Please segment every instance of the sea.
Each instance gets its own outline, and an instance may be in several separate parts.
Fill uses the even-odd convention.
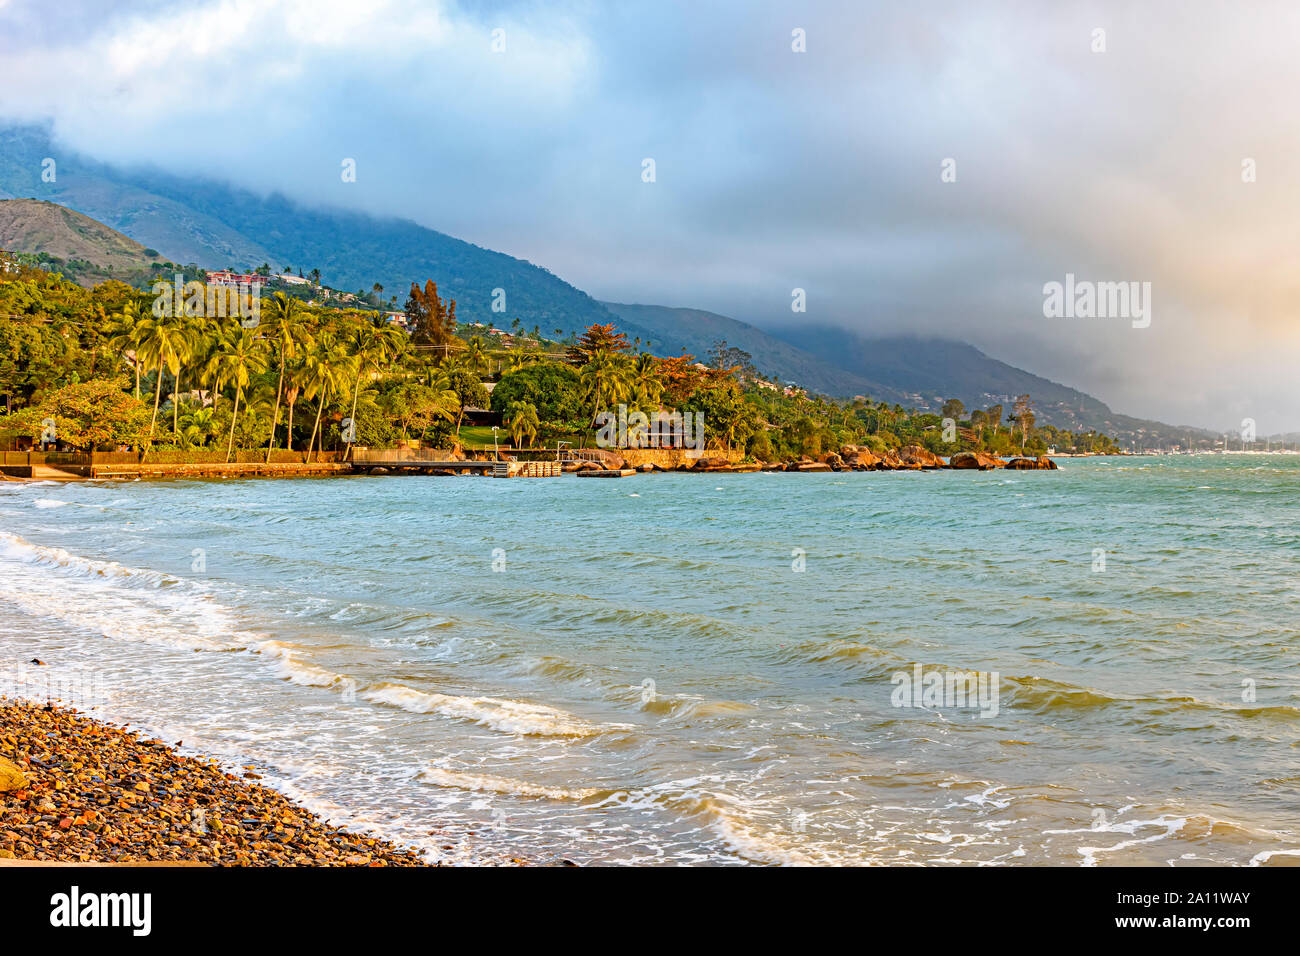
[[[1300,456],[1225,455],[1061,459],[1059,471],[648,474],[619,479],[353,476],[341,479],[0,482],[0,694],[59,701],[251,773],[331,820],[421,849],[432,863],[614,865],[1300,865]]]

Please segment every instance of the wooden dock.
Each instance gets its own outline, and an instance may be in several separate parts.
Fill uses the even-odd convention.
[[[449,458],[447,451],[435,449],[389,449],[379,450],[356,448],[349,463],[354,472],[375,474],[414,473],[452,475],[482,475],[505,478],[522,477],[558,477],[561,473],[561,463],[557,461],[472,460]]]

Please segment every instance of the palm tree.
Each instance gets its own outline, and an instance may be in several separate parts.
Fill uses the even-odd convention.
[[[265,329],[265,334],[274,347],[278,357],[279,371],[271,431],[265,460],[269,462],[273,451],[287,363],[295,357],[300,349],[310,344],[310,335],[302,323],[303,311],[298,300],[288,296],[283,292],[277,292],[269,299]]]
[[[150,315],[139,322],[139,346],[138,353],[143,361],[157,372],[154,406],[150,429],[150,443],[152,443],[160,401],[164,368],[170,371],[174,377],[178,375],[183,358],[192,346],[192,327],[185,317],[165,316],[158,317]]]
[[[172,398],[173,412],[173,436],[177,437],[179,433],[178,419],[180,398],[181,374],[182,368],[198,355],[204,335],[199,319],[185,317],[183,326],[185,334],[184,341],[176,357],[176,365],[173,371],[174,387]]]
[[[536,409],[532,404],[520,401],[511,402],[507,410],[509,430],[512,442],[516,448],[522,447],[528,442],[535,440],[540,427]]]
[[[364,324],[352,333],[351,342],[356,368],[351,410],[351,417],[354,424],[362,376],[368,371],[392,362],[406,346],[407,338],[401,330],[389,323],[381,325]],[[353,442],[349,441],[349,450]]]
[[[266,342],[251,331],[236,323],[224,331],[213,361],[213,371],[218,390],[228,385],[235,386],[234,404],[228,441],[227,462],[231,460],[234,433],[244,390],[248,388],[254,376],[267,369]]]
[[[304,356],[305,388],[306,397],[318,399],[317,415],[308,447],[307,459],[310,463],[319,430],[324,408],[332,397],[338,393],[344,385],[351,362],[351,358],[338,342],[334,334],[327,330],[320,335],[314,348]]]
[[[646,411],[653,411],[658,409],[663,389],[663,383],[660,377],[658,360],[649,353],[641,353],[636,360],[631,373],[631,383],[638,400],[636,404]]]
[[[294,416],[296,404],[305,387],[307,373],[306,362],[301,357],[290,363],[286,373],[285,402],[288,408],[286,439],[286,448],[292,451],[292,436]]]
[[[462,360],[467,368],[477,374],[482,374],[487,366],[487,358],[484,347],[484,340],[480,335],[474,335],[467,341],[465,350],[461,356]]]
[[[122,311],[114,315],[107,330],[109,347],[129,362],[133,368],[135,380],[135,397],[139,401],[142,364],[139,353],[141,324],[140,306],[134,299],[124,304]]]
[[[627,357],[612,353],[605,349],[596,349],[580,373],[587,399],[596,412],[610,408],[624,401],[631,390],[632,381],[630,363]]]
[[[188,413],[182,421],[181,439],[186,447],[196,446],[203,447],[216,438],[218,433],[216,426],[214,408],[199,408]]]

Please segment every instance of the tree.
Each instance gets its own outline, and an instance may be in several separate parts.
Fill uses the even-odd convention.
[[[631,384],[637,406],[645,412],[657,411],[664,388],[659,369],[659,362],[647,352],[643,352],[637,358],[631,372]]]
[[[594,416],[600,412],[610,410],[615,406],[626,401],[632,390],[633,375],[631,363],[627,356],[599,349],[590,356],[580,372],[587,408]]]
[[[192,346],[193,329],[183,316],[166,315],[160,316],[150,315],[141,320],[139,330],[139,353],[143,361],[157,373],[153,411],[150,427],[150,441],[153,439],[160,400],[164,368],[176,377]]]
[[[317,414],[308,447],[307,462],[311,461],[324,409],[329,400],[340,392],[345,382],[350,358],[331,332],[324,332],[317,340],[315,348],[305,355],[305,393],[308,398],[316,398],[318,402]]]
[[[487,408],[490,404],[490,396],[477,375],[464,364],[463,360],[444,364],[436,386],[440,384],[443,390],[450,390],[456,394],[458,403],[458,412],[456,420],[456,436],[459,437],[465,410],[469,408]]]
[[[954,398],[950,398],[942,405],[942,416],[946,418],[950,418],[955,422],[961,420],[965,413],[965,408],[964,404],[960,399]]]
[[[422,289],[413,282],[405,308],[405,315],[409,326],[412,330],[411,336],[413,344],[420,346],[449,347],[455,331],[455,302],[445,303],[439,296],[436,283],[430,278]]]
[[[560,427],[580,427],[583,410],[580,379],[577,372],[569,365],[544,361],[509,372],[498,382],[491,394],[491,408],[504,414],[513,402],[523,402],[533,405],[541,422]]]
[[[248,388],[254,376],[267,369],[266,342],[237,322],[220,331],[217,349],[213,356],[212,369],[218,390],[227,386],[234,386],[234,401],[227,450],[227,461],[231,460],[235,428],[244,391]]]
[[[109,347],[131,365],[134,375],[134,395],[139,400],[142,363],[139,353],[141,341],[141,315],[138,303],[133,300],[125,303],[121,311],[113,316],[107,329]]]
[[[608,354],[625,352],[629,350],[626,334],[615,331],[615,326],[611,323],[606,325],[594,324],[588,327],[572,346],[567,349],[566,354],[567,360],[576,365],[588,363],[594,355],[601,352]]]
[[[487,367],[487,359],[482,336],[476,335],[467,340],[465,350],[463,354],[463,359],[467,367],[477,374],[483,374]]]
[[[1004,410],[1002,404],[998,404],[992,406],[986,410],[986,418],[988,424],[996,437],[1002,420]]]
[[[538,435],[540,424],[535,407],[529,403],[516,401],[512,403],[507,411],[506,419],[512,442],[518,448],[534,441]]]
[[[300,350],[310,346],[311,337],[303,322],[303,311],[298,300],[288,296],[283,291],[274,293],[267,303],[266,320],[263,325],[264,333],[278,359],[279,371],[271,430],[265,461],[269,462],[275,443],[275,434],[279,419],[279,413],[287,363],[296,357]]]
[[[50,393],[41,403],[0,419],[0,432],[27,436],[35,440],[43,433],[46,421],[53,418],[57,438],[64,443],[89,450],[101,445],[141,445],[148,434],[149,407],[123,390],[122,384],[115,380],[99,379],[65,386]]]
[[[725,340],[716,340],[709,354],[709,363],[715,370],[723,370],[730,374],[739,371],[743,378],[756,378],[758,374],[750,353],[740,348],[728,346]]]
[[[1021,450],[1023,454],[1028,432],[1033,426],[1036,417],[1033,412],[1031,399],[1029,394],[1023,394],[1016,398],[1014,404],[1014,420],[1019,424],[1021,432]]]
[[[406,339],[402,331],[387,323],[380,325],[367,323],[354,330],[351,341],[356,368],[351,410],[351,417],[355,426],[358,399],[361,381],[364,374],[394,360],[405,349]]]

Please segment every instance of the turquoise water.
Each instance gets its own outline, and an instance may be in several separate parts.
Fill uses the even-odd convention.
[[[621,480],[364,477],[324,480],[0,484],[0,683],[33,695],[52,682],[62,696],[259,774],[333,819],[413,843],[450,862],[571,859],[579,863],[1280,864],[1300,862],[1300,676],[1296,646],[1300,603],[1299,456],[1066,459],[1058,472],[643,475]],[[996,711],[945,699],[899,707],[895,675],[979,671],[997,692]]]

